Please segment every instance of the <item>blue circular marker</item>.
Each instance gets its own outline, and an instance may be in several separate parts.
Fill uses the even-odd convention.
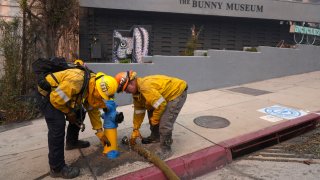
[[[265,112],[268,114],[278,117],[286,119],[291,119],[296,118],[300,116],[301,116],[301,112],[298,111],[294,109],[278,106],[275,106],[271,107],[265,108]]]

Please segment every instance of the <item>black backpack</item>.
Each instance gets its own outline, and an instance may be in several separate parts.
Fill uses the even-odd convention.
[[[77,68],[82,70],[85,71],[85,76],[83,86],[79,94],[82,94],[85,90],[88,84],[90,77],[90,70],[85,67],[81,65],[68,64],[65,58],[59,57],[55,57],[47,59],[45,58],[40,58],[33,62],[32,65],[33,72],[35,73],[37,79],[37,83],[40,88],[50,93],[52,86],[46,81],[45,77],[50,74],[57,83],[59,83],[58,81],[52,73],[53,73],[73,68]]]

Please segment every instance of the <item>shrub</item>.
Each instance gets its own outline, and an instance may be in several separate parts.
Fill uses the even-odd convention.
[[[257,48],[255,47],[247,47],[249,48],[245,48],[244,50],[250,52],[258,52]]]
[[[30,101],[30,98],[23,98],[27,95],[22,93],[22,85],[21,81],[25,79],[29,82],[28,86],[32,86],[32,82],[30,79],[31,75],[28,73],[24,76],[21,72],[22,68],[21,53],[22,47],[21,22],[17,17],[11,21],[0,20],[0,54],[2,55],[3,65],[3,73],[0,78],[0,124],[16,121],[28,120],[36,116],[35,112],[37,111],[35,107],[34,102]]]
[[[198,45],[198,41],[199,35],[202,29],[202,27],[197,31],[196,32],[196,28],[194,24],[191,29],[191,37],[188,41],[186,45],[186,48],[183,54],[183,55],[188,56],[192,56],[194,55],[194,51],[196,50]]]

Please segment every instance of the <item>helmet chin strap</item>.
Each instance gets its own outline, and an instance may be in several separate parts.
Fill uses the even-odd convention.
[[[127,71],[127,77],[130,82],[130,73],[131,72]]]

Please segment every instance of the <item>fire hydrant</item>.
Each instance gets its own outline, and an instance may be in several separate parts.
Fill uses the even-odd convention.
[[[108,139],[110,143],[109,146],[107,145],[104,146],[103,154],[108,158],[111,159],[117,158],[120,154],[118,150],[117,137],[117,131],[118,123],[120,123],[124,120],[122,111],[120,113],[116,111],[117,104],[112,100],[110,100],[105,102],[107,109],[108,110],[101,115],[104,121],[103,128],[104,126],[104,133],[105,135]]]

